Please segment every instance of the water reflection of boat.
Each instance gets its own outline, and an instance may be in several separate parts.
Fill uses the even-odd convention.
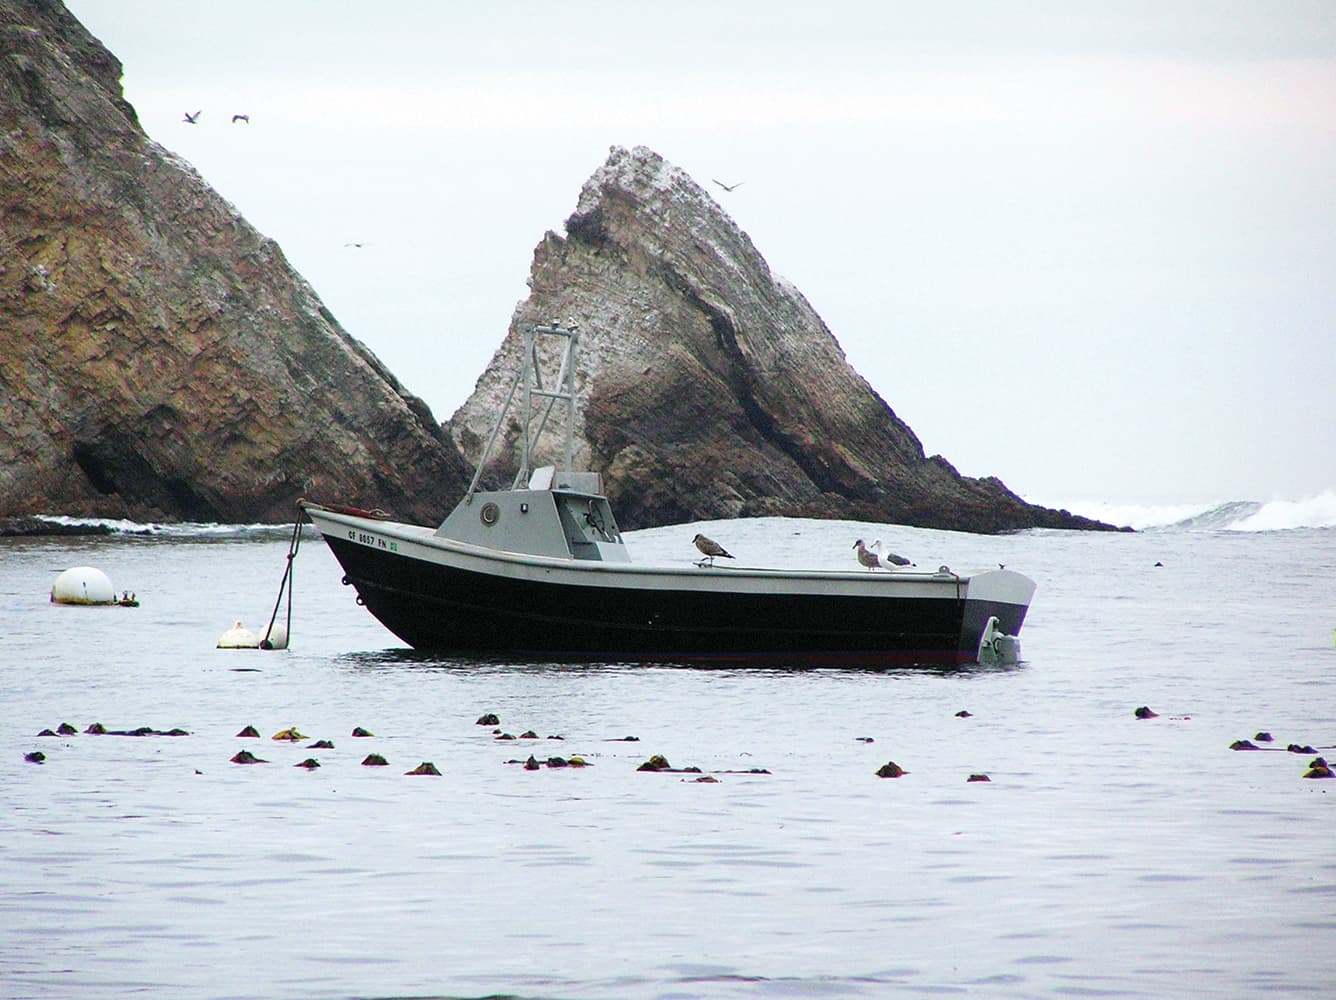
[[[710,565],[640,565],[632,563],[597,473],[572,471],[576,331],[537,326],[526,335],[524,362],[463,500],[438,528],[395,522],[373,512],[303,500],[299,504],[323,535],[362,604],[403,641],[416,648],[545,658],[739,664],[774,667],[789,665],[889,666],[1014,662],[1019,656],[1018,635],[1036,585],[1024,575],[1003,568],[964,576],[948,570],[876,572]],[[479,490],[479,478],[521,386],[522,400],[519,470],[510,489]],[[531,467],[532,453],[555,405],[565,407],[563,467]],[[550,388],[543,386],[536,339],[553,337],[560,344],[560,371]]]

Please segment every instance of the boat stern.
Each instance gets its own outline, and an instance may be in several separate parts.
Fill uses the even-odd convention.
[[[1014,663],[1020,659],[1019,634],[1036,588],[1035,582],[1021,573],[1001,568],[972,575],[968,580],[958,653],[969,662]]]

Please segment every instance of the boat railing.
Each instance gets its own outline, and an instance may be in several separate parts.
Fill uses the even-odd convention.
[[[523,385],[523,414],[520,445],[520,463],[511,485],[512,490],[521,488],[531,477],[530,463],[553,410],[560,403],[565,403],[565,421],[563,447],[563,468],[566,475],[571,475],[574,450],[574,426],[576,410],[575,370],[579,335],[575,324],[565,327],[550,325],[533,325],[525,332],[522,365],[513,379],[505,401],[480,456],[464,500],[470,504],[477,490],[480,479],[513,404],[517,390]],[[539,338],[557,337],[561,342],[558,371],[550,389],[544,384],[542,363],[539,354]],[[538,404],[541,414],[534,428],[535,397],[546,402],[546,406]]]

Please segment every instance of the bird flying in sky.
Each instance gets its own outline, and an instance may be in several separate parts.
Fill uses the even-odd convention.
[[[193,124],[197,123],[202,112],[202,110],[198,110],[192,114],[187,111],[184,115],[183,121],[187,123]]]
[[[249,124],[250,120],[248,114],[234,114],[231,119],[232,123],[242,122]]]
[[[713,182],[727,192],[731,192],[746,181],[740,181],[730,185],[716,179],[712,178]]]

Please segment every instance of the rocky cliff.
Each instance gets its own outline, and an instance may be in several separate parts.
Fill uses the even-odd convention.
[[[852,518],[983,532],[1035,527],[1107,528],[1096,522],[1025,503],[996,479],[963,478],[942,456],[927,457],[913,432],[848,364],[836,340],[799,291],[773,274],[750,240],[698,184],[650,150],[613,147],[606,163],[586,182],[563,237],[549,232],[534,252],[529,295],[515,310],[509,334],[470,397],[448,424],[468,460],[476,460],[519,363],[524,329],[537,322],[576,322],[582,330],[578,369],[583,419],[577,426],[580,457],[601,473],[624,528],[703,519],[774,515]],[[499,481],[515,470],[518,423],[510,423],[491,473]]]
[[[467,482],[467,469],[423,402],[408,393],[368,350],[342,329],[273,242],[256,232],[186,164],[147,138],[120,89],[121,64],[55,0],[0,0],[0,391],[6,414],[0,424],[0,516],[33,513],[243,522],[292,519],[298,495],[383,507],[404,518],[433,522],[445,514]]]

